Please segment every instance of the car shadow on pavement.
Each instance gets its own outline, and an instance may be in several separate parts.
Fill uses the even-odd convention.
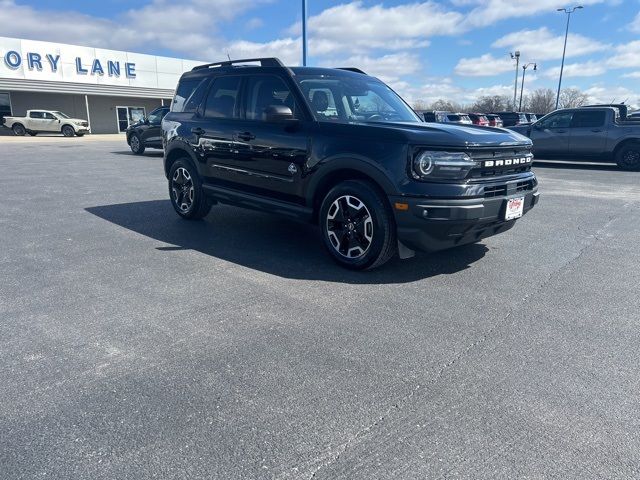
[[[216,205],[203,221],[185,221],[176,215],[168,199],[90,207],[85,210],[96,216],[162,243],[154,247],[158,251],[170,253],[183,250],[192,250],[243,266],[286,278],[320,280],[335,282],[366,284],[407,283],[439,275],[451,274],[467,269],[470,265],[484,257],[489,248],[481,244],[468,245],[429,255],[418,253],[413,259],[403,260],[396,258],[377,270],[362,272],[349,271],[335,264],[324,250],[317,227],[278,216],[227,206]]]
[[[145,156],[154,157],[162,157],[164,153],[160,150],[154,150],[146,151],[141,155],[137,155],[133,154],[130,150],[124,150],[122,151],[113,151],[109,153],[113,154],[124,155],[142,157],[147,157]]]

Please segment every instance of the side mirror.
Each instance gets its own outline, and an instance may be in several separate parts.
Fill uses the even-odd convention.
[[[291,108],[285,105],[271,105],[266,107],[264,111],[264,117],[265,121],[270,122],[282,122],[290,120],[294,120],[293,112],[292,112]]]

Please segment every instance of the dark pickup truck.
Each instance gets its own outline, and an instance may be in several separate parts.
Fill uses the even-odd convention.
[[[413,250],[434,251],[471,243],[508,230],[538,202],[537,180],[532,170],[531,141],[522,135],[498,128],[426,123],[385,83],[358,70],[285,66],[276,58],[218,62],[197,67],[181,76],[170,112],[163,119],[164,168],[172,204],[178,215],[186,219],[204,218],[215,203],[224,203],[274,213],[318,224],[327,250],[336,262],[350,269],[367,269],[381,265],[398,252],[403,259],[413,255]]]
[[[533,124],[509,127],[512,130],[530,137],[533,142],[533,152],[537,158],[571,159],[587,161],[597,161],[616,162],[622,169],[640,171],[640,121],[627,117],[626,105],[613,105],[611,106],[591,106],[557,110],[545,116]]]

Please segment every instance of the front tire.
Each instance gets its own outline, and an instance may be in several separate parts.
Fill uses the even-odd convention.
[[[640,171],[640,144],[628,144],[621,147],[616,154],[616,162],[619,167],[626,170],[635,171]]]
[[[26,130],[24,126],[21,124],[16,124],[12,126],[12,130],[15,136],[23,136],[26,134]]]
[[[172,204],[176,212],[182,218],[191,220],[200,219],[206,216],[209,212],[211,208],[211,204],[205,196],[201,181],[197,171],[187,159],[183,158],[174,162],[170,170],[169,179],[169,192]]]
[[[62,127],[61,131],[64,137],[72,137],[75,135],[75,131],[72,126],[66,125]]]
[[[386,199],[376,186],[367,181],[351,180],[341,183],[332,189],[323,200],[320,211],[320,224],[324,243],[332,258],[343,267],[355,270],[373,269],[386,263],[397,251],[396,227],[391,210]]]
[[[133,153],[137,155],[141,155],[144,153],[145,149],[140,138],[137,134],[132,134],[129,141],[130,141],[130,148],[132,152]]]

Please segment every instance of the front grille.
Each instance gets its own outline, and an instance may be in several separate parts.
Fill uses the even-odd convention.
[[[81,126],[86,127],[88,127],[88,122],[84,121],[82,123],[81,121]]]
[[[509,195],[516,193],[527,192],[533,190],[537,185],[537,181],[535,178],[524,181],[517,182],[514,188],[513,183],[510,191],[508,184],[494,185],[484,186],[484,198],[490,198]]]
[[[523,192],[531,190],[535,187],[536,183],[534,179],[533,179],[525,181],[519,182],[518,182],[516,186],[516,192]]]
[[[478,163],[478,166],[471,170],[470,178],[481,178],[526,172],[530,170],[533,159],[530,149],[522,148],[512,148],[480,150],[468,152],[474,161]]]
[[[507,185],[500,185],[496,186],[488,186],[484,188],[484,197],[486,198],[490,198],[500,196],[505,196],[507,192]]]

